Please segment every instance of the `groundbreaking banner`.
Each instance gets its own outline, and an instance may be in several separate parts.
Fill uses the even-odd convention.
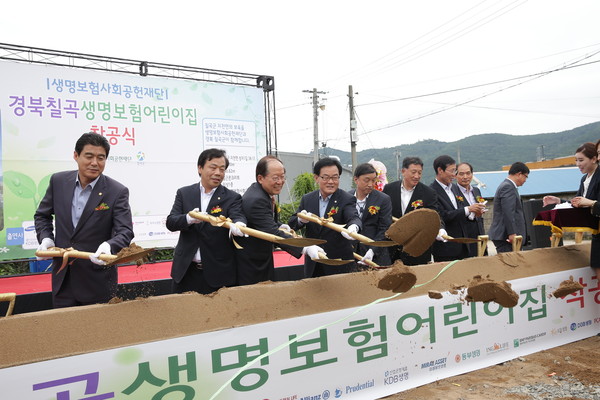
[[[76,169],[73,153],[76,140],[85,132],[95,132],[106,137],[112,145],[104,173],[129,187],[134,221],[135,241],[150,246],[168,246],[176,243],[177,235],[167,231],[163,222],[170,211],[177,188],[199,181],[196,162],[202,150],[213,147],[225,149],[231,162],[223,184],[227,187],[241,193],[253,182],[256,161],[266,153],[265,108],[262,88],[165,78],[145,77],[130,74],[21,63],[0,60],[0,141],[2,150],[0,164],[0,260],[31,257],[37,245],[33,223],[33,215],[47,188],[50,175],[56,171]]]
[[[4,398],[37,400],[94,399],[184,400],[201,399],[256,399],[287,400],[370,399],[382,397],[437,380],[496,364],[521,356],[595,335],[600,327],[600,284],[590,267],[515,280],[511,282],[520,299],[514,308],[505,308],[495,303],[468,303],[463,300],[464,293],[455,295],[446,292],[440,301],[424,296],[372,303],[366,306],[172,339],[8,368],[0,370]],[[584,288],[564,298],[553,298],[552,292],[572,275]]]

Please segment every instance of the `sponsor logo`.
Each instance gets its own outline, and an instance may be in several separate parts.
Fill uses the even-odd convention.
[[[22,228],[7,228],[6,231],[6,245],[20,245],[24,244],[24,229]]]
[[[329,390],[325,390],[322,394],[322,396],[323,400],[328,400],[330,398],[330,394],[331,395]]]
[[[280,400],[297,400],[298,398],[298,396],[296,395],[292,395],[294,396],[290,396],[279,399]]]
[[[537,338],[546,336],[547,332],[540,332],[540,333],[528,336],[523,338],[516,339],[515,338],[513,343],[515,348],[518,347],[523,344],[532,342],[536,341]]]
[[[495,353],[506,350],[510,347],[508,342],[503,342],[505,343],[495,343],[491,346],[486,347],[486,354],[490,354]]]
[[[430,361],[422,363],[421,365],[421,369],[426,369],[426,368],[430,371],[446,368],[447,361],[447,357],[443,357],[434,361]]]
[[[298,400],[322,400],[322,398],[321,394],[316,394],[318,395],[311,395],[302,397]]]
[[[341,388],[336,388],[335,393],[335,398],[341,398],[343,394],[343,392]]]
[[[374,379],[361,383],[357,383],[357,384],[353,386],[347,385],[345,391],[346,394],[349,393],[357,392],[368,388],[374,387]]]

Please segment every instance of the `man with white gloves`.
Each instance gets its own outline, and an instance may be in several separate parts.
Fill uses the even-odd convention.
[[[279,209],[276,198],[282,191],[286,178],[284,165],[276,156],[268,155],[261,158],[257,163],[255,173],[256,181],[249,186],[242,197],[242,208],[247,219],[248,227],[254,229],[283,238],[293,238],[291,228],[286,224],[282,224],[279,220]],[[273,243],[254,237],[248,237],[238,241],[243,248],[238,251],[238,285],[248,285],[270,280],[275,280],[275,272],[273,254],[274,248]],[[317,246],[313,246],[302,248],[279,244],[280,248],[299,259],[303,253],[306,257],[318,257],[318,252],[324,250]]]
[[[362,223],[358,215],[356,207],[356,197],[343,190],[339,189],[339,181],[342,171],[342,167],[339,161],[333,158],[324,158],[315,163],[313,170],[314,178],[320,188],[303,196],[297,211],[308,214],[313,214],[322,218],[331,219],[334,223],[343,225],[351,232],[358,233],[362,227]],[[353,260],[353,238],[345,232],[341,234],[335,231],[294,215],[288,223],[295,230],[306,226],[306,237],[328,240],[322,247],[328,258],[348,260]],[[312,260],[320,257],[305,257],[305,277],[314,277],[351,272],[359,270],[355,262],[339,266],[326,265]]]
[[[353,177],[356,189],[351,190],[348,192],[357,198],[356,207],[362,222],[362,234],[376,241],[383,241],[387,240],[385,233],[392,223],[392,205],[390,197],[386,194],[374,189],[378,179],[377,172],[373,165],[365,163],[356,166]],[[363,264],[367,260],[373,261],[381,266],[387,266],[391,264],[388,248],[368,246],[358,242],[355,247],[357,253],[363,255],[363,259],[358,263]]]
[[[52,300],[55,308],[108,302],[116,294],[117,284],[117,269],[113,267],[107,268],[100,258],[102,254],[115,254],[123,248],[129,245],[134,235],[131,212],[129,204],[129,191],[125,186],[103,174],[110,147],[106,138],[96,133],[86,133],[81,136],[75,144],[74,159],[78,165],[78,170],[59,172],[51,176],[47,191],[34,216],[37,237],[40,245],[37,249],[43,251],[55,246],[62,248],[73,248],[80,251],[93,252],[89,260],[81,259],[70,260],[68,266],[58,274],[58,270],[62,262],[62,257],[54,259],[52,271]]]
[[[171,272],[174,293],[193,291],[203,294],[209,294],[223,287],[236,285],[236,251],[233,240],[244,235],[240,228],[246,226],[246,219],[242,211],[240,195],[222,185],[229,162],[224,150],[212,148],[204,150],[199,156],[197,166],[201,181],[178,189],[172,209],[166,221],[167,228],[171,231],[180,231],[179,239],[175,249]],[[231,220],[229,232],[222,228],[192,217],[189,211],[195,211],[216,217],[223,216]]]

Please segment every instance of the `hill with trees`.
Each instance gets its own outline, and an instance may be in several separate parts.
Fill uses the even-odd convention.
[[[541,155],[546,159],[569,156],[574,154],[575,149],[585,142],[596,142],[600,137],[600,121],[565,131],[521,136],[496,133],[482,134],[470,136],[454,142],[445,142],[427,139],[412,144],[396,146],[397,147],[364,150],[357,153],[358,163],[366,162],[373,158],[384,163],[387,168],[389,182],[396,180],[396,158],[394,154],[397,150],[402,154],[399,158],[400,166],[403,158],[409,156],[418,156],[423,160],[424,168],[422,182],[428,184],[432,182],[435,176],[432,165],[435,158],[440,155],[447,154],[456,160],[467,161],[473,165],[476,171],[494,171],[499,170],[505,165],[509,165],[516,161],[529,162],[538,160]],[[329,148],[322,148],[322,154],[338,156],[343,164],[347,165],[351,164],[351,157],[350,152]]]

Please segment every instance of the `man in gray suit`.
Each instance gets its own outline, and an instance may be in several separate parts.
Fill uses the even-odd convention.
[[[100,254],[115,254],[123,248],[129,245],[133,237],[132,216],[128,200],[129,194],[127,187],[103,174],[110,147],[106,138],[96,133],[86,133],[80,137],[75,146],[74,159],[78,165],[78,170],[59,172],[51,176],[48,188],[34,216],[37,237],[40,244],[37,250],[45,250],[56,245],[61,248],[72,247],[80,251],[95,252],[89,260],[77,259],[70,261],[67,267],[58,273],[63,258],[54,258],[52,272],[52,292],[53,306],[57,308],[107,302],[115,295],[117,286],[117,271],[115,267],[105,268],[105,262],[99,259]],[[54,235],[53,219],[55,225],[56,235]]]
[[[489,232],[489,237],[493,242],[498,253],[512,251],[512,244],[516,235],[521,235],[525,241],[526,237],[526,225],[521,200],[517,188],[523,185],[526,181],[530,172],[528,167],[523,162],[516,162],[509,168],[509,176],[497,188],[494,198],[492,223]]]

